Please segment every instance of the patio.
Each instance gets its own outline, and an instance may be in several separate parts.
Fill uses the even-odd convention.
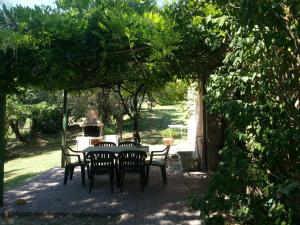
[[[164,186],[162,180],[159,168],[151,168],[148,186],[141,192],[138,176],[130,175],[126,175],[124,183],[124,193],[120,193],[119,189],[115,186],[113,195],[110,191],[108,176],[99,176],[96,178],[92,194],[88,194],[88,184],[84,188],[81,184],[79,171],[75,171],[73,181],[69,181],[65,187],[63,184],[63,169],[59,168],[54,168],[29,180],[23,185],[15,189],[10,190],[5,193],[5,201],[6,205],[0,209],[1,214],[17,214],[15,215],[38,214],[70,215],[91,216],[121,216],[117,224],[191,224],[189,225],[201,224],[199,220],[200,211],[190,211],[186,205],[188,194],[192,192],[203,193],[207,185],[209,175],[204,173],[197,172],[186,173],[178,170],[178,161],[172,158],[168,172],[168,185]],[[19,199],[23,199],[27,202],[21,206],[15,203]]]

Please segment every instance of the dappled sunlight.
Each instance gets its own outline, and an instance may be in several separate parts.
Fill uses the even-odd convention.
[[[91,194],[88,194],[88,179],[85,187],[81,185],[81,180],[80,171],[76,170],[74,174],[73,180],[68,181],[67,185],[63,185],[63,177],[64,171],[60,168],[54,168],[49,171],[34,177],[21,186],[10,190],[5,193],[5,206],[0,211],[8,213],[35,213],[60,214],[62,213],[73,214],[111,216],[121,215],[116,224],[189,224],[187,225],[199,224],[199,211],[189,211],[186,205],[187,197],[191,190],[189,183],[192,182],[198,187],[204,185],[208,176],[204,173],[185,173],[180,171],[175,173],[168,170],[168,184],[164,186],[159,168],[151,168],[149,178],[149,182],[143,193],[141,189],[138,176],[128,174],[125,176],[124,185],[124,192],[121,194],[115,183],[113,195],[110,191],[108,176],[96,176],[94,186]],[[22,199],[22,205],[16,203]]]

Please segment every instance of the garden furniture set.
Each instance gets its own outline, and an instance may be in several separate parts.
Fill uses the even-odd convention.
[[[87,172],[90,183],[89,188],[89,194],[94,186],[94,180],[96,175],[108,175],[109,177],[111,191],[113,194],[114,188],[113,182],[116,177],[116,183],[122,193],[125,175],[127,173],[132,173],[140,175],[141,190],[144,191],[144,187],[148,184],[149,175],[151,166],[156,166],[160,167],[164,185],[167,184],[166,167],[166,162],[170,147],[169,144],[163,151],[152,151],[148,160],[147,157],[147,153],[149,153],[149,146],[139,146],[134,143],[136,142],[123,141],[118,146],[113,142],[97,142],[94,146],[90,146],[81,151],[76,151],[67,146],[62,146],[63,157],[64,157],[66,163],[64,177],[64,185],[67,185],[68,178],[72,180],[75,167],[80,167],[81,171],[82,183],[83,187],[85,184],[85,168],[87,168]],[[71,161],[71,158],[75,158],[75,161]]]

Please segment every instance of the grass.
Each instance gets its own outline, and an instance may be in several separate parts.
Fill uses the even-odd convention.
[[[60,166],[60,160],[61,152],[58,150],[50,152],[46,152],[38,155],[21,158],[14,159],[7,162],[5,164],[4,182],[6,190],[12,187],[16,186],[20,184],[25,180],[40,173],[50,169],[54,167]]]
[[[173,106],[155,106],[152,110],[142,109],[141,113],[140,126],[140,131],[142,142],[145,144],[162,144],[162,137],[169,137],[169,130],[168,125],[173,124],[186,124],[187,120],[184,116],[184,114],[179,105],[175,105]],[[128,120],[126,120],[124,126],[124,131],[129,133],[132,129],[131,122]],[[176,130],[172,130],[172,136],[180,138],[180,131]]]
[[[52,168],[60,166],[61,154],[60,150],[61,142],[61,134],[56,134],[54,135],[48,135],[39,139],[34,143],[21,144],[12,139],[8,139],[4,178],[4,186],[6,190],[19,185],[23,183],[25,180]],[[144,144],[162,144],[162,138],[168,135],[168,125],[171,124],[185,123],[186,121],[183,115],[184,115],[179,106],[157,106],[150,111],[146,109],[143,109],[141,114],[140,127],[142,142]],[[75,145],[75,137],[81,134],[81,129],[73,129],[68,132],[68,145]],[[130,138],[132,134],[131,122],[126,119],[124,127],[124,137]],[[180,140],[180,131],[173,131],[172,135]]]

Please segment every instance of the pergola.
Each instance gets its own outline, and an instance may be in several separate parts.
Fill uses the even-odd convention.
[[[27,29],[19,35],[25,34],[24,45],[17,46],[18,50],[18,62],[15,61],[15,47],[8,46],[0,55],[0,61],[4,60],[4,71],[0,70],[1,79],[0,84],[0,206],[3,205],[4,177],[5,131],[6,103],[6,95],[13,93],[17,87],[34,86],[53,91],[64,90],[63,113],[62,144],[66,144],[67,114],[67,106],[68,92],[98,87],[107,87],[120,86],[125,82],[129,83],[151,85],[158,85],[167,81],[174,76],[168,71],[164,71],[167,65],[163,61],[168,58],[168,53],[175,49],[178,41],[176,34],[173,39],[174,30],[168,26],[164,27],[164,17],[145,17],[137,12],[134,20],[125,20],[128,14],[120,22],[112,11],[112,19],[118,20],[123,26],[113,26],[103,30],[98,29],[99,23],[106,18],[99,18],[100,22],[91,16],[90,20],[91,26],[86,27],[83,33],[81,23],[75,24],[79,27],[74,26],[72,18],[65,17],[46,32],[50,33],[56,31],[52,34],[53,40],[44,43],[42,38],[40,46],[35,46],[28,44]],[[68,21],[66,28],[71,29],[70,35],[66,35],[58,29],[62,25],[61,21]],[[158,67],[149,73],[144,69],[152,63],[151,68]],[[8,23],[7,27],[14,35],[16,31]],[[204,150],[206,143],[206,124],[204,130]],[[102,47],[103,42],[109,46],[108,50]],[[135,13],[135,8],[128,8],[129,12]],[[51,19],[51,13],[47,13],[46,18]],[[60,18],[61,14],[57,14],[55,19]],[[160,19],[152,22],[153,18]],[[95,31],[99,31],[96,36]],[[128,30],[133,32],[128,34]],[[132,39],[128,36],[133,35]],[[125,7],[121,5],[116,7]],[[41,18],[37,17],[32,20]]]
[[[5,137],[6,131],[5,133],[6,121],[6,93],[0,93],[0,206],[3,206],[4,181],[4,168],[5,154],[6,144]],[[68,116],[67,113],[68,97],[68,93],[72,91],[81,90],[98,87],[108,87],[116,83],[110,83],[96,82],[91,85],[89,78],[93,79],[95,77],[91,75],[90,77],[85,77],[87,82],[79,83],[76,82],[78,81],[74,81],[74,86],[70,85],[68,89],[64,89],[63,92],[63,110],[62,141],[62,145],[66,144],[67,137],[66,136],[67,127],[68,119],[67,121]],[[64,167],[64,166],[63,156],[62,159],[61,166]]]

